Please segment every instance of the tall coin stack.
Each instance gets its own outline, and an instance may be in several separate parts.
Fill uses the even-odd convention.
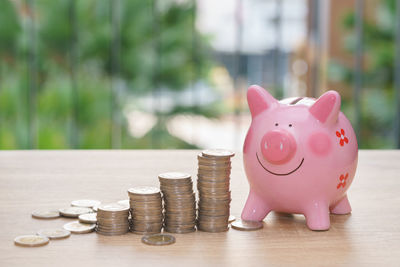
[[[230,204],[231,200],[230,183],[231,159],[234,155],[234,153],[227,150],[212,149],[208,150],[204,150],[201,154],[198,155],[198,173],[197,188],[199,193],[198,216],[197,228],[202,231],[211,232],[222,232],[228,230],[228,223],[230,212]]]
[[[194,232],[196,229],[196,201],[195,194],[193,191],[193,185],[191,175],[189,174],[177,172],[169,172],[158,175],[160,186],[164,201],[165,216],[164,217],[164,230],[171,233],[185,233]]]
[[[121,235],[127,233],[129,230],[129,224],[128,220],[129,212],[129,208],[123,206],[116,203],[110,203],[112,204],[99,205],[97,212],[97,225],[96,229],[97,233],[104,235]]]
[[[140,187],[129,188],[128,193],[130,200],[130,204],[131,218],[130,225],[132,233],[141,234],[145,234],[160,233],[162,228],[163,217],[162,208],[162,201],[161,196],[160,189],[155,187],[139,186]]]

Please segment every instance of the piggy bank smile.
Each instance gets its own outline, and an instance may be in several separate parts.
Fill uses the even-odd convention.
[[[288,172],[284,173],[280,173],[274,172],[265,167],[261,162],[258,156],[257,152],[256,151],[256,155],[258,162],[264,170],[265,170],[269,173],[273,175],[280,176],[286,176],[291,174],[297,171],[302,165],[304,161],[304,159],[303,157],[299,165],[294,169]]]
[[[271,164],[275,166],[284,167],[280,169],[287,169],[287,164],[293,157],[297,149],[296,142],[292,134],[285,130],[281,129],[276,129],[267,132],[262,138],[260,143],[261,153],[264,159]],[[297,167],[293,169],[288,171],[276,172],[272,171],[265,166],[261,161],[256,151],[256,156],[259,163],[266,171],[273,175],[280,176],[284,176],[292,174],[300,168],[304,161],[304,157],[300,162]],[[289,123],[290,127],[293,125]],[[276,127],[278,124],[276,122]]]

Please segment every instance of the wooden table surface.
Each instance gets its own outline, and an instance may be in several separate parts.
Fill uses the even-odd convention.
[[[224,233],[210,233],[198,232],[187,234],[175,234],[176,244],[157,248],[140,243],[141,236],[130,233],[122,236],[102,236],[95,233],[79,235],[71,235],[68,239],[51,241],[46,247],[26,248],[15,246],[13,240],[17,235],[32,234],[42,228],[61,227],[72,219],[37,220],[31,217],[32,210],[40,208],[58,208],[69,206],[71,200],[89,198],[98,199],[104,202],[111,202],[127,198],[127,188],[142,185],[158,186],[157,173],[176,170],[192,173],[195,178],[197,151],[172,151],[137,150],[130,151],[0,151],[0,266],[183,266],[219,266],[224,265],[239,266],[280,265],[328,266],[333,265],[362,266],[400,266],[400,151],[359,151],[359,167],[353,184],[349,191],[349,199],[353,208],[352,215],[331,215],[331,230],[323,232],[314,232],[307,229],[303,215],[269,214],[261,231],[243,232],[232,229]],[[248,192],[248,185],[243,170],[241,154],[234,156],[231,180],[232,199],[231,214],[239,217]]]

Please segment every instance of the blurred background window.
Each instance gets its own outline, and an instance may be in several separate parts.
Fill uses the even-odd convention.
[[[260,84],[278,98],[297,96],[317,97],[329,89],[338,90],[342,97],[342,110],[351,120],[356,131],[361,148],[400,148],[400,0],[210,0],[1,0],[0,6],[0,149],[60,149],[193,148],[220,147],[240,150],[251,120],[246,101],[246,88],[252,84]]]

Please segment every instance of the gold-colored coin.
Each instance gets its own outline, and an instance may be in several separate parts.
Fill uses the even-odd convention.
[[[60,214],[65,217],[78,218],[79,216],[79,215],[93,212],[93,210],[89,208],[79,207],[66,207],[68,208],[59,209]]]
[[[39,219],[52,219],[60,217],[60,214],[58,210],[36,210],[32,212],[32,217]]]
[[[71,233],[67,230],[63,229],[42,229],[38,231],[37,234],[41,236],[45,236],[49,238],[50,239],[61,239],[69,237]]]
[[[83,199],[81,200],[75,200],[71,202],[71,206],[78,207],[92,208],[101,204],[101,202],[97,200]]]
[[[264,227],[262,222],[254,221],[246,221],[239,219],[235,221],[231,223],[232,228],[238,230],[245,231],[249,231],[258,230]]]
[[[142,238],[142,242],[149,245],[159,246],[168,245],[175,243],[176,240],[174,236],[167,234],[155,234],[151,235],[147,235],[143,237]]]
[[[93,224],[97,222],[97,213],[90,213],[86,214],[83,214],[79,215],[79,222],[89,224]]]
[[[63,228],[68,231],[75,234],[81,234],[93,232],[96,226],[96,224],[85,224],[81,223],[78,221],[73,221],[75,222],[71,222],[64,225]]]
[[[19,236],[14,239],[14,241],[15,245],[27,247],[36,247],[45,245],[49,243],[49,238],[45,237],[47,236],[29,235],[22,235],[24,236]]]

